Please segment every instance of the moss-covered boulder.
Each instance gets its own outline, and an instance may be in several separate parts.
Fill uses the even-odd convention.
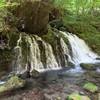
[[[19,5],[13,9],[11,9],[12,12],[14,16],[16,16],[19,20],[17,27],[21,30],[24,30],[30,33],[35,33],[33,34],[42,33],[44,31],[46,31],[49,20],[49,15],[51,11],[51,7],[50,4],[44,1],[27,1],[29,0],[22,2],[21,1],[20,5]]]
[[[19,88],[21,88],[25,86],[26,81],[22,79],[17,76],[14,76],[12,77],[5,83],[1,86],[0,87],[0,91],[1,93],[4,92],[12,90]]]
[[[69,95],[67,100],[91,100],[88,96],[84,96],[77,94],[71,94]]]
[[[36,78],[40,77],[41,76],[41,72],[40,74],[37,70],[33,69],[31,72],[31,77]]]
[[[96,70],[96,69],[95,65],[91,64],[81,63],[80,65],[83,69],[88,70]]]
[[[98,86],[94,85],[96,84],[91,83],[88,83],[84,84],[83,88],[93,93],[97,91],[98,91]]]

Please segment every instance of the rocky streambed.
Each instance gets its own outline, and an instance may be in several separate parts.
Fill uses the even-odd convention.
[[[42,76],[38,78],[25,78],[26,82],[26,86],[23,88],[10,91],[9,91],[6,93],[0,95],[0,100],[67,100],[67,97],[71,94],[79,94],[83,96],[85,98],[81,100],[99,100],[100,98],[100,72],[92,71],[83,71],[77,72],[79,71],[64,69],[60,69],[62,70],[54,70],[48,71],[44,73],[42,73]],[[84,84],[89,82],[94,83],[97,87],[98,85],[98,89],[97,91],[93,93],[83,88]],[[78,100],[80,99],[76,99],[74,100]]]

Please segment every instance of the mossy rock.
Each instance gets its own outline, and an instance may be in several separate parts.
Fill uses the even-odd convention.
[[[82,87],[85,89],[93,93],[97,91],[98,91],[98,86],[94,85],[96,84],[91,83],[87,83]]]
[[[30,76],[30,70],[29,72],[28,70],[24,72],[24,73],[20,76],[24,78],[29,78]]]
[[[67,97],[69,98],[65,100],[91,100],[88,96],[84,96],[77,94],[72,94]]]
[[[33,69],[31,73],[31,77],[35,78],[39,78],[41,76],[41,72],[40,74],[37,70]]]
[[[88,70],[96,70],[96,68],[93,64],[89,64],[81,63],[80,65],[83,69]]]
[[[69,94],[68,100],[81,100],[81,96],[78,94],[71,94],[70,96]]]
[[[25,87],[25,85],[26,81],[22,79],[17,76],[14,76],[10,78],[7,82],[0,86],[0,91],[1,93],[4,92],[11,90],[13,90],[19,88]]]

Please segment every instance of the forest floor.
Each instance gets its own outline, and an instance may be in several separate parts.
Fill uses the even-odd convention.
[[[77,72],[73,70],[69,70],[69,71],[65,69],[61,69],[63,70],[58,70],[45,72],[45,77],[37,79],[34,79],[30,78],[26,79],[27,83],[26,87],[22,89],[16,90],[14,90],[10,92],[0,96],[0,100],[66,100],[66,97],[72,93],[85,93],[83,94],[87,96],[93,100],[98,100],[98,96],[100,95],[100,72],[92,71],[82,71],[78,72],[77,70]],[[84,84],[90,82],[91,82],[97,85],[99,88],[98,92],[94,93],[92,93],[83,89]]]

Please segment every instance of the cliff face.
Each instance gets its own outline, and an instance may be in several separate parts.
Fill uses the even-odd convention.
[[[12,11],[13,15],[17,17],[19,21],[18,20],[18,25],[17,27],[21,30],[23,30],[33,34],[40,34],[45,31],[46,33],[47,29],[47,28],[49,20],[49,15],[51,12],[51,7],[49,3],[43,1],[39,1],[35,2],[32,1],[28,2],[24,2],[19,5],[20,6],[15,7]]]

